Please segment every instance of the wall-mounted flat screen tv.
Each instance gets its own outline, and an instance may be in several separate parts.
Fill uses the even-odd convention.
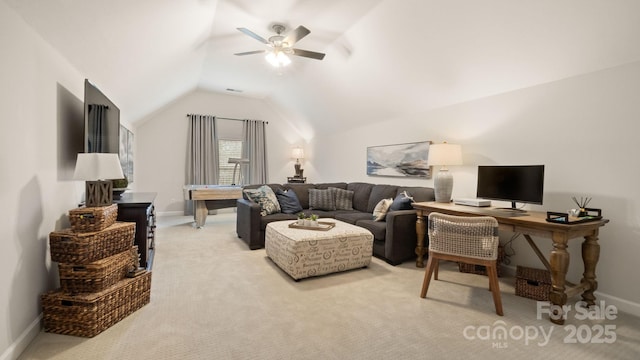
[[[516,202],[536,204],[543,204],[544,182],[544,165],[508,165],[504,166],[478,166],[477,189],[477,197],[486,199],[508,201],[512,203],[511,208],[516,209]]]
[[[85,79],[84,98],[85,142],[85,153],[119,153],[120,113],[119,108],[93,84],[87,79]]]

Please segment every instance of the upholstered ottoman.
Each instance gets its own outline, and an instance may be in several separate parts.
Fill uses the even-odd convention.
[[[369,265],[371,261],[373,242],[373,236],[369,230],[333,219],[320,220],[335,223],[334,227],[328,230],[312,230],[289,227],[294,221],[281,221],[269,223],[266,228],[265,237],[265,249],[268,257],[295,280],[353,269],[365,267]]]

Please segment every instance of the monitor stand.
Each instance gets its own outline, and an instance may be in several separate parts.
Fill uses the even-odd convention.
[[[514,201],[511,202],[511,207],[499,207],[494,209],[499,210],[501,210],[514,212],[521,213],[526,213],[527,211],[523,209],[520,209],[516,207],[516,202]]]

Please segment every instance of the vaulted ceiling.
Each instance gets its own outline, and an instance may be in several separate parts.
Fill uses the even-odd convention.
[[[430,109],[536,85],[640,60],[640,1],[624,0],[268,0],[3,0],[14,9],[47,41],[118,104],[125,119],[132,124],[196,88],[217,92],[264,99],[294,117],[322,124],[325,129],[349,123],[355,126],[408,114],[418,114]],[[283,24],[290,30],[302,24],[312,32],[295,47],[327,53],[323,61],[294,57],[291,66],[278,70],[268,65],[262,55],[234,56],[238,52],[263,49],[264,45],[235,29],[243,26],[266,38],[274,34],[271,27],[274,23]]]

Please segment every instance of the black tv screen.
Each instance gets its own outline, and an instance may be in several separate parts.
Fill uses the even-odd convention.
[[[119,153],[120,115],[120,111],[118,107],[94,85],[87,79],[85,79],[84,117],[85,123],[85,153]]]
[[[506,166],[478,166],[477,191],[477,197],[486,199],[508,201],[512,203],[512,208],[515,208],[515,202],[538,204],[543,204],[544,174],[544,165],[510,165]]]

